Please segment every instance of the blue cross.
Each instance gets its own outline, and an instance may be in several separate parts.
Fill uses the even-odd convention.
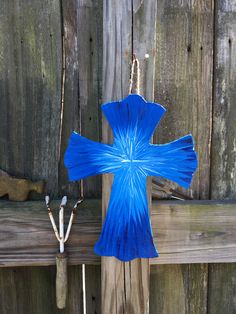
[[[166,110],[159,104],[147,102],[139,95],[131,94],[123,100],[102,105],[102,109],[113,131],[114,141],[113,145],[99,143],[86,139],[73,131],[65,155],[65,165],[68,169],[70,181],[76,181],[89,176],[106,173],[114,173],[114,179],[107,213],[100,237],[94,249],[97,254],[103,256],[114,256],[123,261],[127,261],[137,258],[149,258],[158,256],[153,240],[148,210],[148,205],[146,193],[146,180],[148,176],[160,176],[172,180],[186,188],[191,184],[192,177],[197,167],[197,158],[194,149],[192,136],[188,135],[170,143],[159,145],[149,144],[155,129]]]

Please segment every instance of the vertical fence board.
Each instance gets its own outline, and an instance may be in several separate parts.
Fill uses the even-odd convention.
[[[86,1],[82,0],[80,1],[63,1],[64,40],[65,52],[65,99],[63,116],[61,155],[60,170],[61,175],[60,182],[62,192],[70,195],[74,197],[78,196],[79,192],[78,185],[74,183],[68,183],[67,171],[64,166],[63,158],[70,134],[74,130],[81,133],[84,136],[97,142],[101,137],[101,116],[100,112],[102,75],[101,71],[102,55],[102,0],[97,0],[92,2],[88,0]],[[84,192],[87,197],[101,197],[101,178],[97,176],[83,180]]]
[[[152,296],[150,303],[150,313],[169,313],[173,314],[182,313],[195,313],[199,314],[206,313],[206,309],[207,305],[205,301],[206,299],[206,289],[202,289],[207,286],[207,265],[203,264],[196,264],[193,268],[189,265],[164,265],[160,267],[152,266],[151,269],[151,282],[150,289]],[[154,301],[154,295],[158,299]]]
[[[86,306],[86,310],[88,314],[98,314],[102,313],[101,310],[101,268],[100,266],[88,265],[90,266],[86,266],[86,301],[87,299]]]
[[[100,112],[102,72],[101,74],[102,52],[102,0],[91,1],[89,0],[82,0],[78,1],[62,1],[64,37],[65,69],[65,96],[63,112],[62,141],[61,147],[60,178],[60,187],[62,192],[73,197],[79,197],[79,184],[75,183],[68,183],[68,178],[63,159],[68,140],[70,135],[73,130],[79,132],[84,136],[95,141],[99,141],[101,136],[101,121]],[[86,303],[87,313],[100,313],[101,302],[100,299],[100,288],[101,283],[100,272],[100,266],[86,266]],[[97,177],[94,177],[83,180],[84,193],[85,197],[101,197],[101,178]],[[78,266],[72,271],[76,272],[82,268]]]
[[[236,292],[236,263],[230,264],[209,264],[209,275],[208,310],[208,314],[221,314],[223,313],[228,314],[232,314],[236,312],[236,304],[235,300]]]
[[[156,31],[155,27],[157,8],[157,2],[150,0],[143,1],[141,0],[135,0],[133,3],[133,49],[133,53],[138,57],[140,65],[140,94],[144,96],[149,101],[154,101],[154,85],[155,63],[155,43]],[[130,288],[130,295],[131,301],[136,307],[132,308],[133,312],[138,314],[149,313],[150,266],[148,259],[136,259],[125,266],[126,268],[126,283]],[[152,182],[151,178],[147,178],[147,193],[149,208],[149,212],[151,212],[151,196]],[[128,313],[132,312],[129,309],[128,307],[127,312]],[[149,58],[145,58],[148,54]]]
[[[214,83],[214,94],[213,117],[212,152],[211,175],[211,195],[212,199],[232,199],[236,197],[236,169],[235,165],[236,161],[236,108],[235,104],[236,98],[236,60],[235,56],[236,50],[236,1],[217,1],[215,27],[216,31],[215,36],[215,60]]]
[[[58,1],[16,1],[3,1],[1,7],[0,30],[1,34],[0,39],[1,52],[0,57],[0,86],[1,104],[0,127],[1,138],[0,153],[0,167],[14,175],[26,177],[33,179],[45,179],[47,183],[47,190],[53,197],[57,196],[58,182],[59,138],[60,127],[61,97],[61,46],[60,21],[60,7]]]
[[[153,52],[155,33],[155,24],[156,4],[151,1],[140,1],[120,2],[110,3],[105,0],[104,11],[104,56],[103,61],[104,73],[103,80],[104,78],[103,95],[104,101],[109,101],[122,98],[127,95],[129,83],[129,75],[132,52],[136,54],[140,60],[141,71],[146,75],[142,77],[141,86],[141,92],[151,100],[153,97]],[[137,259],[128,263],[123,263],[112,258],[102,258],[102,313],[149,313],[149,261],[146,259]],[[103,181],[103,213],[105,215],[108,202],[112,178],[113,177],[105,175]],[[105,142],[112,142],[112,134],[105,120],[103,123],[103,138]],[[150,60],[144,62],[144,55],[149,52],[150,54]]]
[[[55,0],[51,1],[44,0],[39,2],[26,0],[20,1],[3,1],[1,5],[0,20],[0,86],[1,104],[0,127],[1,138],[0,153],[0,168],[16,176],[27,177],[34,180],[45,179],[47,183],[46,191],[56,198],[58,194],[58,171],[60,136],[61,90],[61,25],[60,2]],[[0,313],[52,313],[56,311],[54,290],[55,282],[52,278],[50,269],[30,268],[20,268],[16,269],[3,269],[0,274],[1,296]]]
[[[7,314],[11,313],[18,314],[23,314],[28,313],[41,314],[62,313],[60,314],[82,313],[82,287],[80,283],[81,279],[81,273],[78,267],[70,267],[68,274],[68,297],[67,308],[64,310],[58,310],[56,307],[55,282],[55,267],[40,267],[28,268],[22,267],[24,268],[16,268],[0,269],[0,286],[1,314]]]
[[[180,136],[192,133],[195,140],[195,146],[198,156],[199,163],[198,170],[194,176],[190,191],[192,196],[197,199],[206,199],[209,197],[210,155],[210,144],[211,120],[212,110],[211,106],[212,100],[212,75],[213,53],[213,1],[200,1],[194,2],[185,0],[172,2],[158,1],[157,32],[156,63],[155,100],[165,106],[167,112],[161,122],[156,134],[156,141],[160,142],[164,142],[173,140]]]
[[[236,108],[235,104],[236,100],[236,61],[235,57],[236,49],[236,1],[231,1],[227,0],[221,1],[216,0],[215,28],[215,44],[214,87],[213,118],[212,151],[211,174],[211,197],[214,199],[235,199],[236,195],[235,185],[236,183],[236,169],[235,165],[236,161]],[[209,287],[208,310],[209,314],[216,314],[225,313],[230,314],[236,312],[236,304],[235,300],[236,290],[236,264],[211,264],[209,267]]]
[[[157,22],[156,67],[155,92],[155,100],[167,108],[167,112],[156,132],[155,141],[163,143],[173,140],[188,133],[192,133],[195,139],[199,162],[199,167],[194,179],[190,193],[195,198],[205,199],[209,197],[209,180],[211,116],[212,90],[213,34],[213,1],[199,1],[195,2],[184,0],[186,1],[157,1]],[[156,313],[157,309],[162,313],[200,313],[206,313],[207,301],[207,265],[166,265],[152,267],[151,271],[150,308],[150,313]],[[181,192],[188,194],[187,190],[176,188]]]
[[[79,89],[79,59],[78,42],[80,39],[80,33],[78,33],[78,0],[67,1],[63,0],[61,9],[63,26],[62,25],[63,39],[63,46],[62,48],[63,52],[64,74],[64,101],[62,121],[61,140],[61,156],[59,167],[59,187],[61,196],[65,194],[69,197],[78,197],[80,190],[79,184],[72,182],[71,184],[68,180],[67,170],[64,165],[64,155],[70,135],[73,130],[80,131],[80,122],[81,118],[80,111],[80,104],[79,100],[80,96]]]
[[[121,99],[128,94],[130,62],[132,57],[132,1],[112,1],[105,0],[103,3],[103,102]],[[101,270],[102,280],[101,288],[102,294],[101,312],[104,314],[126,313],[128,305],[130,308],[130,313],[139,313],[132,309],[130,297],[126,298],[126,291],[128,295],[131,287],[126,287],[125,276],[125,264],[112,257],[104,257],[102,260]],[[108,204],[111,187],[113,179],[113,175],[103,175],[103,218],[105,217]],[[112,143],[112,132],[105,118],[104,117],[102,127],[103,141],[106,143]]]

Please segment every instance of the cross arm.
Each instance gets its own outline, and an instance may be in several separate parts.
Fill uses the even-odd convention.
[[[186,188],[191,184],[192,179],[193,175],[197,168],[197,157],[194,149],[194,145],[192,135],[189,134],[179,139],[169,143],[160,145],[151,145],[150,143],[149,149],[146,150],[144,158],[145,160],[143,166],[148,176],[160,176],[166,178],[175,182]]]
[[[67,149],[65,153],[64,160],[65,165],[68,170],[68,173],[70,181],[76,181],[84,178],[90,176],[105,173],[109,173],[114,171],[116,167],[115,160],[115,154],[114,150],[112,146],[100,143],[95,142],[84,137],[75,132],[74,131],[71,135]]]

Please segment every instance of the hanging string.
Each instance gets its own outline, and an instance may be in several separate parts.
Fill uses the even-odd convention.
[[[131,69],[130,82],[129,90],[129,94],[133,93],[138,94],[140,94],[140,68],[139,61],[134,53]]]

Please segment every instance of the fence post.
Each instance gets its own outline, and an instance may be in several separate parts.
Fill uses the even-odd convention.
[[[104,1],[103,12],[103,101],[106,102],[120,99],[128,95],[130,67],[133,53],[139,58],[141,69],[141,94],[145,96],[150,102],[153,98],[154,69],[155,45],[155,32],[156,2],[150,0],[144,1],[131,1],[122,0],[120,1]],[[136,259],[131,262],[123,263],[112,257],[104,257],[102,260],[102,308],[101,312],[104,314],[122,313],[133,314],[140,314],[149,313],[149,274],[150,268],[148,259]],[[103,218],[105,217],[113,178],[111,175],[103,175]],[[112,142],[112,133],[105,119],[103,119],[103,141],[107,143]],[[151,194],[151,184],[149,184],[148,189],[149,199]]]

